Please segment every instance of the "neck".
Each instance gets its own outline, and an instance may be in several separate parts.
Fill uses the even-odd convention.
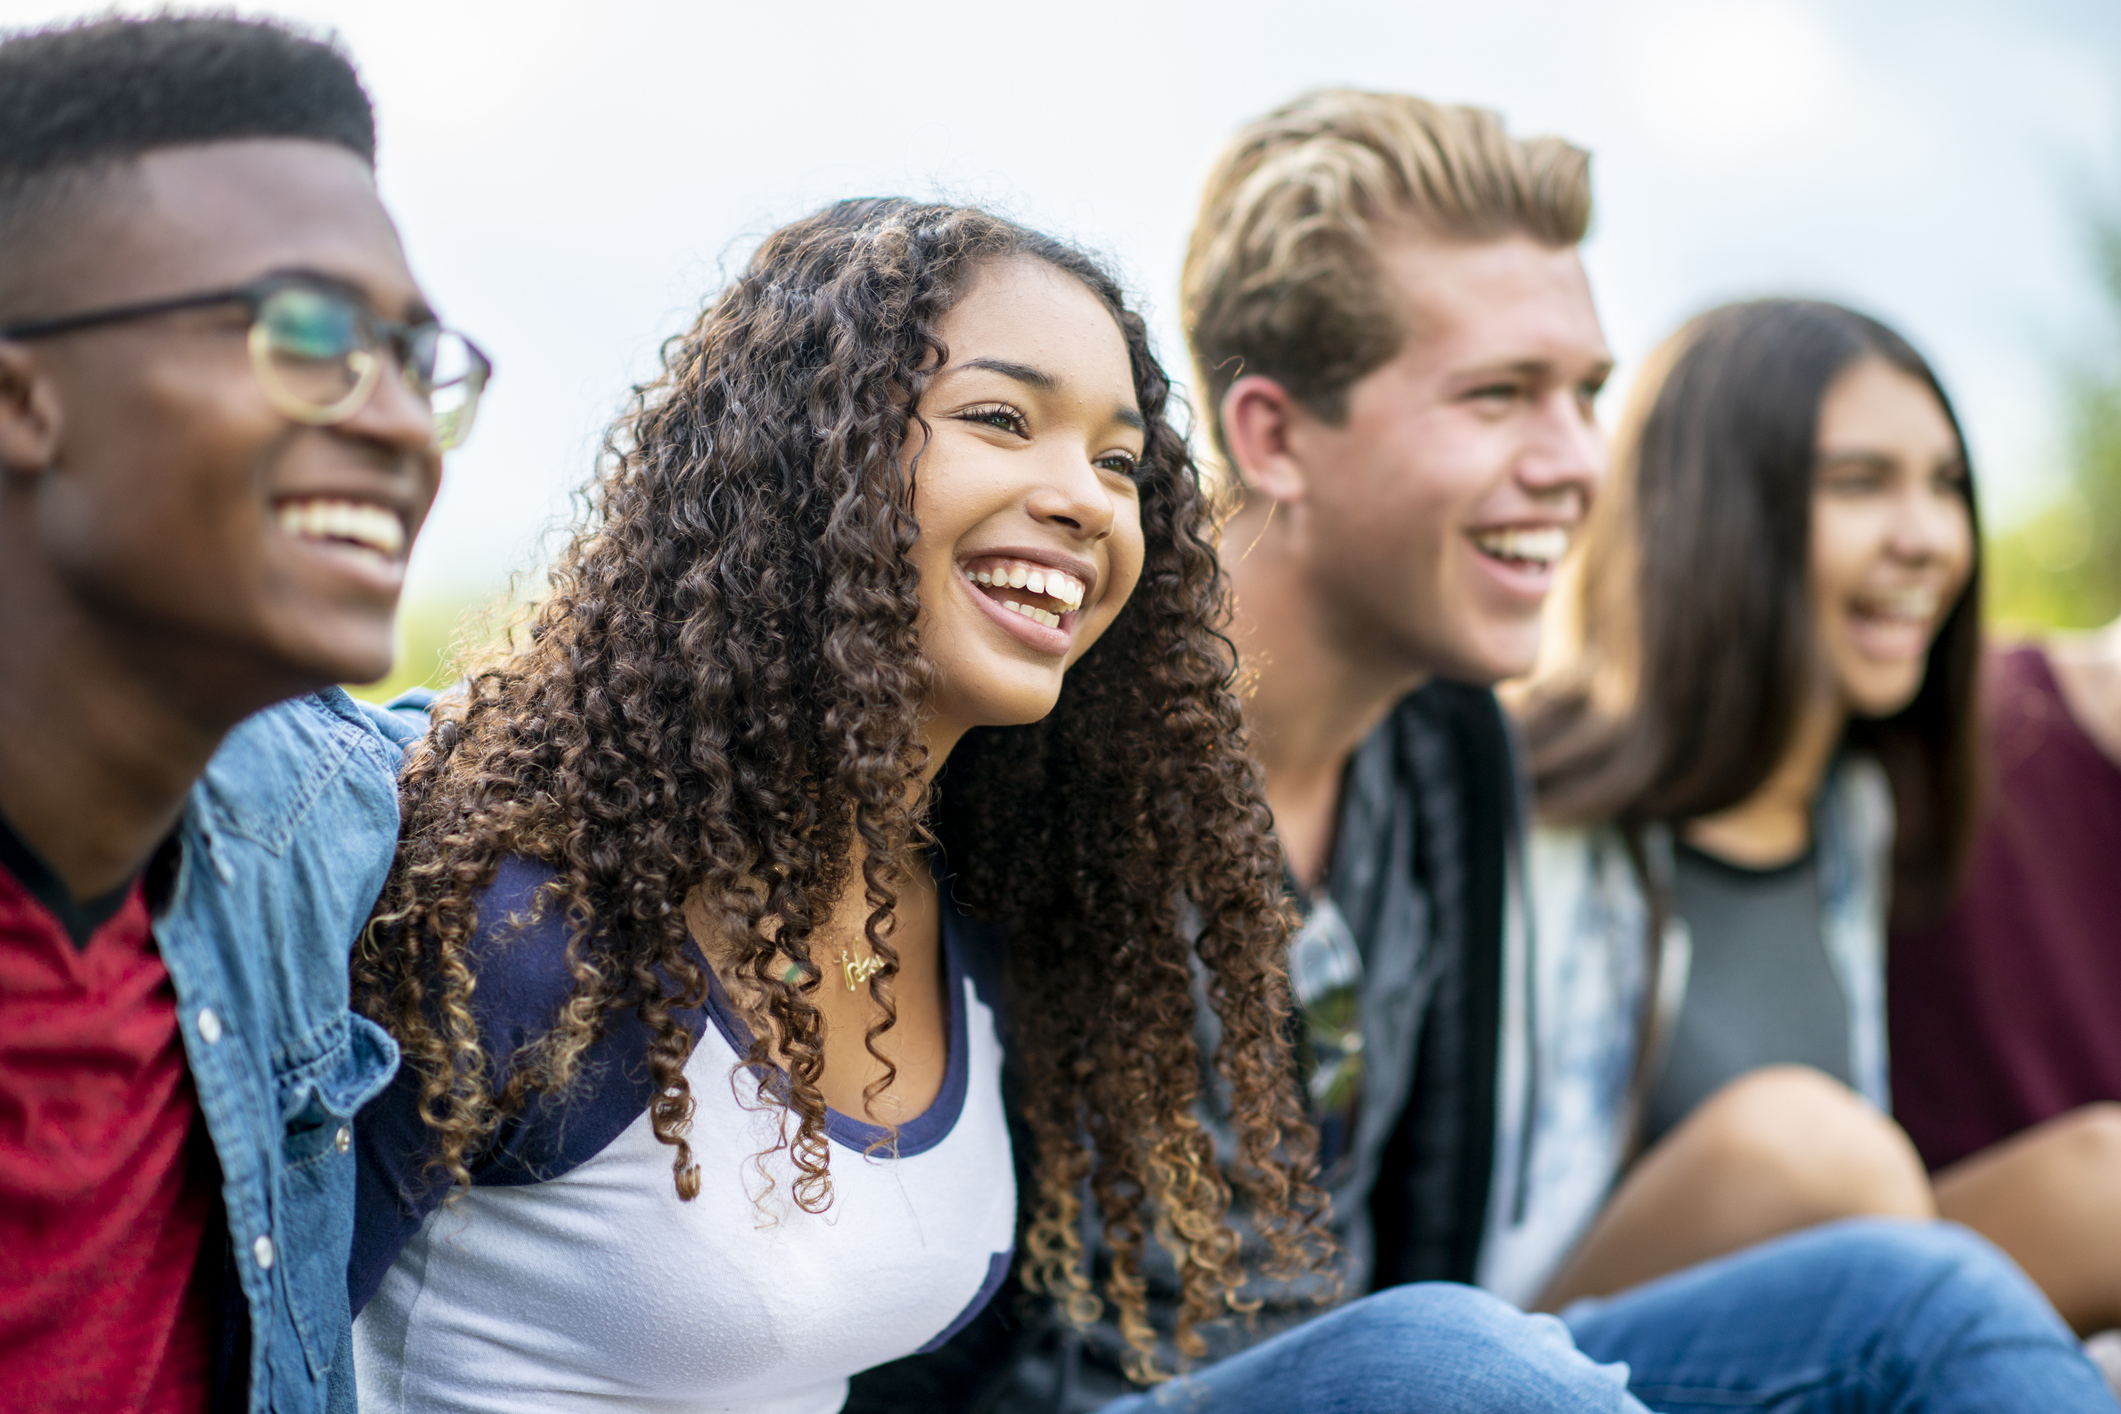
[[[272,697],[241,707],[201,699],[203,689],[240,680],[235,667],[151,633],[114,626],[41,573],[28,572],[36,559],[0,543],[0,600],[0,815],[49,864],[77,899],[94,898],[121,886],[138,873],[179,819],[186,796],[230,726]]]
[[[1330,860],[1343,771],[1352,754],[1402,696],[1419,686],[1427,674],[1348,645],[1308,574],[1302,506],[1277,505],[1256,495],[1232,518],[1223,535],[1223,550],[1238,600],[1231,635],[1252,690],[1244,708],[1252,749],[1265,771],[1267,795],[1291,869],[1307,888],[1320,883]]]
[[[1835,695],[1823,690],[1808,699],[1789,747],[1771,775],[1751,796],[1733,808],[1686,823],[1683,837],[1705,852],[1747,867],[1770,867],[1798,859],[1811,845],[1811,811],[1846,726],[1846,711]]]

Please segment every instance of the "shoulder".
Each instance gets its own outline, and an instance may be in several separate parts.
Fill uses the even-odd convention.
[[[343,690],[333,688],[274,705],[245,719],[231,731],[209,763],[197,788],[201,804],[213,814],[215,824],[276,850],[285,846],[304,822],[322,810],[332,813],[326,827],[383,826],[394,840],[397,825],[396,771],[401,750]]]
[[[1511,726],[1492,687],[1435,678],[1401,700],[1388,720],[1403,736],[1424,737],[1441,744],[1455,763],[1457,776],[1476,792],[1500,791],[1505,800],[1514,796],[1518,787],[1517,755]]]
[[[1005,1015],[1003,1003],[1003,978],[1008,946],[1007,931],[998,924],[975,918],[958,905],[945,880],[940,923],[943,943],[960,971],[972,984],[979,999],[999,1019]]]
[[[1588,872],[1600,854],[1609,829],[1602,825],[1538,823],[1528,832],[1526,851],[1528,869],[1535,886],[1548,881],[1576,877]]]
[[[488,1050],[500,1062],[512,1051],[534,1040],[551,1026],[576,985],[565,959],[570,930],[561,910],[540,897],[556,877],[553,870],[541,862],[513,856],[501,862],[491,883],[475,898],[476,921],[470,960],[477,978],[472,1007]]]
[[[576,987],[565,957],[571,929],[562,912],[539,897],[556,876],[548,865],[510,856],[475,901],[476,921],[469,962],[477,978],[470,1004],[497,1092],[506,1083],[516,1054],[548,1033]],[[649,1034],[634,1011],[622,1008],[606,1014],[603,1033],[579,1058],[578,1081],[562,1094],[533,1093],[521,1112],[505,1120],[470,1166],[475,1184],[512,1187],[558,1179],[602,1151],[645,1112],[654,1091],[647,1063]],[[352,1286],[356,1308],[374,1291],[384,1269],[443,1194],[424,1166],[430,1141],[419,1115],[419,1079],[408,1069],[362,1116],[355,1135],[361,1150],[363,1236],[358,1239]],[[705,1027],[703,1012],[678,1012],[678,1019],[696,1038]]]
[[[1493,689],[1487,686],[1437,678],[1428,681],[1401,700],[1397,710],[1458,730],[1475,731],[1501,730],[1501,706]]]
[[[484,1048],[493,1059],[496,1085],[505,1084],[517,1052],[543,1038],[556,1023],[578,985],[567,961],[574,928],[564,909],[544,894],[557,875],[541,862],[513,856],[502,863],[490,885],[478,896],[470,962],[478,979],[471,1003]],[[480,1181],[522,1184],[558,1176],[598,1152],[645,1111],[653,1092],[647,1057],[653,1036],[635,1008],[620,1005],[604,1014],[601,1034],[579,1058],[580,1081],[561,1095],[541,1095],[501,1130]],[[708,1022],[705,1008],[679,1008],[673,1018],[697,1040]]]
[[[1890,850],[1896,821],[1891,784],[1882,764],[1867,752],[1848,752],[1837,761],[1822,801],[1834,841],[1851,847],[1867,859],[1872,854]]]
[[[1513,732],[1492,687],[1435,678],[1400,701],[1389,722],[1399,733],[1403,756],[1442,764],[1414,772],[1408,783],[1424,799],[1437,791],[1428,808],[1433,823],[1447,821],[1462,834],[1477,871],[1498,888],[1504,855],[1514,847],[1529,810]]]
[[[1540,823],[1528,832],[1525,856],[1527,881],[1541,918],[1564,922],[1573,929],[1588,926],[1592,920],[1639,912],[1642,906],[1642,886],[1634,865],[1615,827],[1604,823],[1587,825]]]
[[[356,699],[350,699],[367,726],[393,745],[400,753],[429,731],[431,710],[440,695],[431,689],[419,688],[403,693],[382,705]]]

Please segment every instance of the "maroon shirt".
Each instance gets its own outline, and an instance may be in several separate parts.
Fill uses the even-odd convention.
[[[1991,653],[1984,668],[1991,796],[1961,896],[1948,918],[1928,929],[1893,932],[1889,957],[1888,996],[1894,1111],[1932,1169],[1943,1167],[2049,1118],[2089,1102],[2121,1100],[2121,771],[2069,715],[2045,656],[2036,648]]]
[[[178,1034],[173,985],[157,951],[140,881],[98,907],[77,906],[54,875],[0,823],[0,1407],[10,1410],[199,1414],[209,1402],[211,1320],[200,1257],[215,1209],[216,1170]]]

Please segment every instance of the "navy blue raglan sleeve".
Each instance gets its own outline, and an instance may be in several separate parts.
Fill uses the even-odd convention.
[[[653,1089],[646,1062],[649,1035],[630,1009],[611,1015],[605,1035],[584,1058],[581,1079],[563,1100],[540,1096],[506,1124],[470,1166],[475,1186],[516,1186],[555,1179],[595,1156],[645,1112]],[[471,957],[478,981],[472,1005],[482,1044],[496,1060],[497,1086],[507,1082],[508,1057],[549,1030],[573,988],[565,963],[566,926],[558,917],[542,916],[520,928],[510,920],[531,918],[537,890],[552,877],[543,866],[513,858],[503,863],[477,907],[480,922]],[[357,1217],[349,1280],[350,1303],[357,1314],[375,1294],[392,1262],[449,1194],[448,1178],[431,1171],[432,1137],[418,1110],[422,1077],[408,1061],[387,1088],[357,1118]],[[705,1024],[704,1011],[679,1014],[697,1038]]]

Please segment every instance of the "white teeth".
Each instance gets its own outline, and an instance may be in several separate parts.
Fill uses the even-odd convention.
[[[299,538],[351,542],[392,561],[399,557],[405,546],[404,528],[397,514],[372,503],[331,500],[312,500],[284,503],[275,516],[282,530]]]
[[[1004,607],[1020,615],[1049,627],[1059,627],[1059,616],[1048,611],[1043,610],[1011,600],[1002,600]]]
[[[1874,617],[1895,618],[1921,622],[1927,622],[1935,618],[1940,606],[1940,597],[1935,591],[1918,589],[1875,595],[1859,601],[1857,605],[1858,611]]]
[[[1011,565],[990,567],[967,571],[968,577],[976,584],[997,588],[1018,588],[1050,597],[1064,606],[1062,612],[1072,612],[1081,608],[1086,590],[1085,584],[1061,570],[1018,563]]]
[[[1562,558],[1568,547],[1568,531],[1560,527],[1508,528],[1474,533],[1473,538],[1476,545],[1488,554],[1501,558],[1551,565]]]

